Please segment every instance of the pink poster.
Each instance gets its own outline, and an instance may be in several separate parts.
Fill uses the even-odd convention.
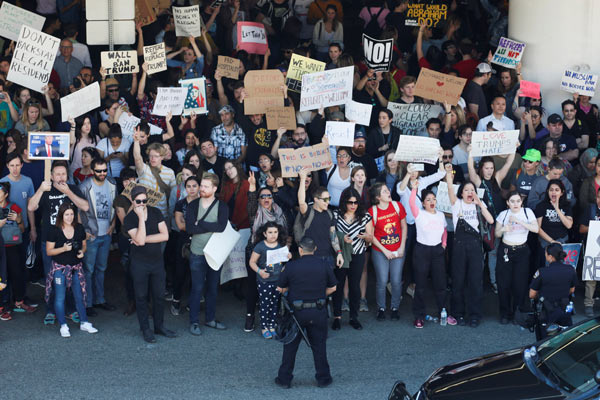
[[[540,99],[540,95],[541,85],[538,83],[528,81],[524,80],[520,80],[520,97],[529,97],[535,99]]]
[[[260,23],[250,22],[237,22],[237,42],[240,50],[244,50],[251,54],[259,54],[264,55],[268,47],[267,37],[264,25]]]

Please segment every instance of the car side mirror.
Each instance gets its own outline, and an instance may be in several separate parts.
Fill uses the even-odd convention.
[[[414,400],[413,396],[409,394],[403,381],[397,381],[394,386],[388,398],[388,400]]]

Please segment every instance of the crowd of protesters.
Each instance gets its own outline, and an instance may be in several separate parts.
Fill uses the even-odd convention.
[[[115,304],[126,303],[125,315],[137,314],[144,339],[153,343],[155,333],[174,338],[177,334],[163,325],[165,309],[176,317],[188,311],[190,334],[201,335],[200,304],[205,303],[204,326],[219,330],[227,327],[217,319],[220,272],[210,267],[203,250],[210,238],[230,224],[236,231],[250,230],[245,253],[247,277],[226,283],[247,304],[238,311],[246,332],[254,331],[257,313],[263,338],[272,338],[279,301],[276,282],[286,262],[268,263],[268,253],[287,246],[289,259],[297,255],[297,243],[306,235],[317,244],[314,255],[326,261],[334,271],[339,285],[332,299],[332,329],[341,330],[343,313],[348,310],[350,327],[363,329],[358,317],[401,320],[423,329],[428,313],[437,319],[445,308],[448,324],[477,327],[482,319],[511,323],[516,309],[527,301],[529,283],[537,269],[545,265],[544,248],[551,242],[583,242],[591,220],[600,220],[599,110],[590,97],[565,94],[561,114],[547,115],[542,100],[520,96],[521,66],[507,70],[489,62],[500,37],[507,36],[508,1],[447,1],[449,15],[435,27],[404,25],[409,1],[277,0],[173,1],[175,7],[198,4],[204,24],[201,37],[176,37],[171,9],[160,9],[155,23],[136,25],[136,44],[115,48],[138,50],[140,73],[108,76],[99,63],[104,46],[86,46],[83,1],[21,0],[16,4],[46,17],[43,31],[62,39],[53,72],[41,95],[7,80],[14,43],[6,42],[0,64],[0,164],[5,165],[0,182],[0,227],[3,242],[0,269],[0,319],[5,322],[42,309],[44,325],[59,324],[61,336],[70,337],[67,319],[80,324],[81,331],[93,333],[103,329],[90,323],[99,312],[116,312]],[[244,74],[255,69],[276,69],[286,74],[292,53],[324,61],[327,69],[355,66],[353,100],[373,105],[370,126],[356,125],[353,146],[332,148],[333,167],[318,171],[301,170],[296,178],[283,177],[277,149],[295,149],[323,142],[325,121],[345,121],[344,105],[299,112],[300,94],[283,87],[285,104],[296,108],[296,130],[268,130],[265,114],[244,115]],[[457,106],[442,104],[443,113],[428,120],[420,135],[440,139],[439,164],[418,166],[394,160],[401,132],[387,103],[434,103],[414,95],[416,78],[423,67],[469,79]],[[179,79],[206,77],[207,114],[156,116],[152,111],[159,87],[179,87]],[[53,161],[49,179],[45,179],[44,161],[28,159],[28,132],[70,132],[69,161]],[[470,144],[474,130],[520,130],[518,149],[508,156],[472,157]],[[89,113],[61,122],[61,98],[95,82],[100,82],[101,106]],[[390,72],[373,72],[362,61],[361,33],[395,41]],[[240,51],[235,30],[238,20],[264,23],[270,48],[264,56]],[[164,41],[168,69],[148,76],[141,48]],[[125,287],[126,299],[105,297],[105,271],[121,270],[126,279],[109,283]],[[240,59],[239,80],[226,78],[216,71],[218,54]],[[439,182],[447,182],[451,212],[438,212],[436,194]],[[119,120],[123,112],[142,119],[131,138],[123,133]],[[484,290],[497,293],[498,313],[487,315],[482,307]],[[593,316],[595,282],[585,282],[585,315]],[[368,301],[369,270],[376,277],[374,301]],[[44,299],[38,303],[30,282],[44,286]],[[402,300],[412,302],[412,317],[399,312]],[[150,191],[159,195],[150,207]],[[163,131],[152,135],[150,124]],[[149,326],[149,301],[154,327]]]

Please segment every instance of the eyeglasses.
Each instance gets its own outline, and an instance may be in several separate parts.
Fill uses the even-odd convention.
[[[264,195],[260,195],[259,198],[262,199],[272,199],[273,196],[270,194],[262,194]]]
[[[106,169],[94,169],[94,172],[99,173],[107,173],[108,170]]]
[[[119,92],[119,89],[117,88],[113,89],[107,89],[107,92],[111,93],[118,92]]]
[[[349,201],[351,200],[347,201],[347,204],[353,205],[357,205],[360,203],[357,201]]]
[[[136,199],[135,202],[137,204],[147,204],[148,200],[149,199],[141,199],[143,200]]]
[[[351,157],[347,154],[337,154],[337,156],[335,157],[344,159],[346,158],[348,158]]]
[[[331,198],[332,197],[326,197],[322,198],[317,198],[325,202],[330,202]]]

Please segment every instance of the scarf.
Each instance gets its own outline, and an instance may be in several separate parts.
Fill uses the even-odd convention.
[[[256,234],[260,227],[270,221],[276,222],[277,223],[287,230],[286,220],[282,210],[274,201],[272,204],[272,211],[270,211],[265,208],[261,206],[258,207],[256,215],[253,222],[252,229],[252,240],[255,244],[257,239]]]

